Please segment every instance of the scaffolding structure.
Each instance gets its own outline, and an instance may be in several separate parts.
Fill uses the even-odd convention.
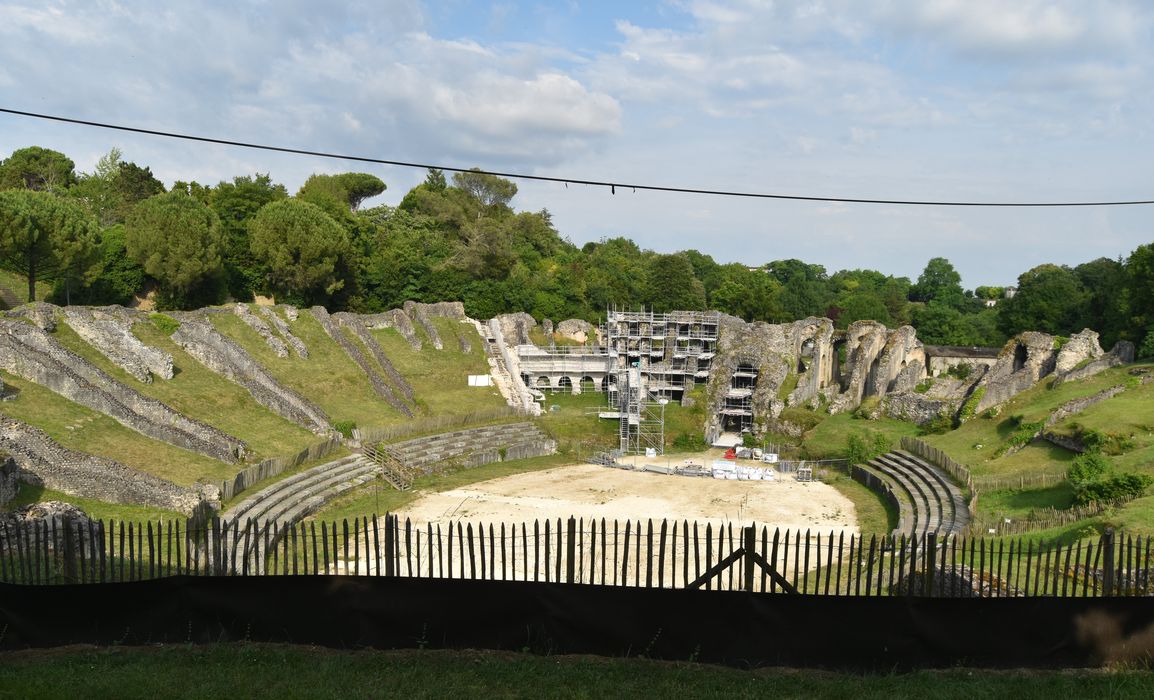
[[[625,453],[642,454],[648,449],[664,454],[664,404],[684,397],[685,392],[696,384],[707,381],[719,333],[720,313],[713,311],[677,311],[662,313],[609,308],[602,334],[607,347],[611,375],[608,394],[609,410],[601,415],[619,419],[620,450]]]
[[[740,364],[731,375],[730,385],[723,398],[723,402],[721,411],[723,431],[741,433],[751,430],[753,421],[752,396],[758,380],[758,370],[747,364]]]

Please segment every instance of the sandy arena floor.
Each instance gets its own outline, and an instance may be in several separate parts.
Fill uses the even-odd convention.
[[[396,514],[417,523],[442,523],[460,520],[489,523],[508,523],[546,519],[589,518],[626,521],[671,519],[742,525],[753,523],[791,529],[857,533],[856,516],[852,502],[830,486],[818,482],[798,483],[790,475],[780,476],[778,481],[733,481],[628,471],[587,464],[579,464],[495,479],[444,492],[423,495]]]

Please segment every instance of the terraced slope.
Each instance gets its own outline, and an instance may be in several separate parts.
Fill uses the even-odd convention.
[[[906,452],[898,450],[881,455],[868,463],[867,468],[888,483],[898,498],[900,511],[906,534],[918,534],[931,533],[940,535],[959,534],[964,531],[969,519],[964,494],[940,469]]]

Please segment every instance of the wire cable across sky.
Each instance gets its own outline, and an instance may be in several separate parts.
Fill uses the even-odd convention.
[[[51,121],[174,139],[299,155],[419,169],[434,169],[454,173],[477,172],[490,175],[519,180],[581,185],[608,188],[613,195],[619,188],[628,190],[745,198],[857,204],[950,207],[1007,207],[1030,208],[1061,207],[1110,207],[1154,204],[1154,200],[1019,202],[914,200],[784,194],[654,185],[506,172],[476,168],[466,168],[301,149],[141,128],[31,112],[0,107],[0,113]]]

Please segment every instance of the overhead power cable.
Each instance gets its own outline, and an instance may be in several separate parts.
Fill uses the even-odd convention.
[[[275,152],[410,168],[431,169],[457,173],[473,172],[513,179],[564,184],[576,184],[608,188],[613,195],[620,188],[629,190],[746,198],[856,204],[955,207],[1007,207],[1030,208],[1057,207],[1100,207],[1154,204],[1154,200],[1018,202],[921,200],[913,200],[784,194],[653,185],[575,178],[546,176],[472,168],[466,168],[301,149],[141,128],[31,112],[0,107],[0,112],[25,117],[168,138]]]

